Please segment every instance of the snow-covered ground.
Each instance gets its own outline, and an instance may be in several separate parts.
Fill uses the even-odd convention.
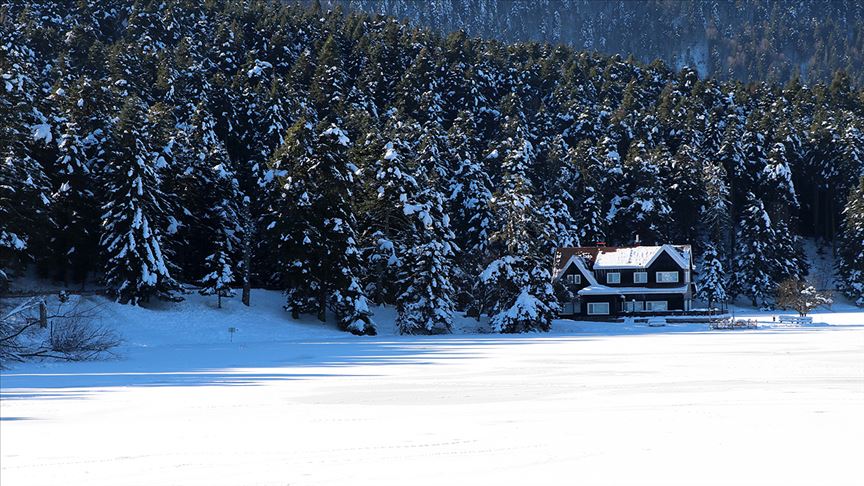
[[[757,315],[762,328],[750,331],[707,331],[705,324],[677,324],[655,329],[644,325],[557,321],[549,334],[507,336],[470,333],[478,324],[468,319],[458,322],[459,335],[432,337],[395,336],[391,311],[378,310],[379,337],[355,337],[310,320],[294,323],[280,310],[281,294],[257,290],[250,309],[232,299],[219,311],[211,298],[192,296],[185,302],[152,310],[104,304],[104,324],[113,326],[126,338],[118,360],[83,363],[32,363],[15,367],[0,374],[0,478],[2,486],[61,484],[79,485],[538,484],[832,484],[864,484],[860,460],[864,435],[864,314],[844,305],[814,315],[817,325],[795,328],[772,327],[770,315],[736,308],[736,316]],[[226,329],[238,328],[232,339]]]

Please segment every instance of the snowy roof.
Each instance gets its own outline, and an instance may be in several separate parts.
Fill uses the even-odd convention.
[[[569,267],[571,263],[576,265],[581,274],[585,276],[590,285],[599,285],[592,272],[588,270],[585,264],[584,257],[577,254],[572,254],[569,258],[555,273],[554,280],[560,279],[564,271]]]
[[[647,268],[665,251],[682,269],[689,269],[691,265],[691,245],[673,245],[667,244],[660,246],[610,247],[573,247],[559,248],[556,253],[554,279],[558,279],[571,264],[578,263],[583,274],[590,275],[592,270],[605,269],[624,269]]]
[[[600,285],[591,285],[578,291],[578,295],[619,295],[642,294],[657,294],[680,293],[687,293],[689,290],[689,286],[666,288],[629,287],[611,287]]]
[[[644,246],[613,248],[607,249],[601,248],[596,257],[593,267],[595,269],[626,268],[645,268],[650,266],[662,252],[666,251],[681,268],[689,268],[690,264],[689,256],[690,246],[675,247],[669,244],[660,246]]]

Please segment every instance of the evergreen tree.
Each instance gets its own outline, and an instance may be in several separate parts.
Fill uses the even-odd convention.
[[[105,277],[106,283],[120,303],[138,305],[149,300],[152,295],[165,299],[176,300],[175,292],[180,288],[170,275],[167,262],[162,250],[162,229],[159,224],[165,211],[164,196],[160,190],[158,178],[154,167],[156,155],[148,143],[148,134],[146,130],[145,108],[139,99],[132,97],[126,101],[119,116],[112,144],[112,151],[109,155],[106,193],[109,198],[103,206],[103,232],[101,236],[101,244],[106,260]]]
[[[209,272],[201,279],[201,295],[217,295],[217,308],[222,308],[222,298],[235,296],[231,287],[235,280],[234,273],[232,269],[232,262],[230,257],[231,249],[226,247],[226,239],[222,238],[214,243],[214,251],[205,260],[205,267]]]
[[[419,187],[410,165],[415,156],[413,145],[419,135],[419,128],[396,121],[379,156],[370,166],[365,168],[368,179],[369,205],[366,209],[365,225],[369,232],[367,239],[369,248],[364,251],[364,258],[371,263],[371,276],[375,279],[370,282],[368,293],[375,303],[393,303],[397,292],[396,287],[406,251],[414,244],[414,234],[405,211],[405,204],[411,200],[415,200]]]
[[[579,175],[577,182],[577,188],[574,200],[578,214],[576,218],[577,233],[578,241],[586,245],[595,244],[606,239],[606,197],[608,185],[608,175],[598,153],[598,149],[589,142],[585,140],[573,149],[572,157]]]
[[[513,136],[504,143],[505,153],[502,168],[504,172],[501,187],[492,201],[497,230],[490,237],[496,243],[500,256],[486,267],[480,277],[481,282],[494,288],[490,310],[492,329],[496,332],[512,333],[534,331],[548,331],[558,308],[544,256],[541,252],[549,235],[538,213],[531,195],[531,183],[526,174],[534,155],[533,148],[522,129],[517,127]]]
[[[623,244],[632,243],[638,234],[641,242],[660,243],[667,240],[671,216],[671,212],[666,195],[666,181],[661,177],[660,166],[669,155],[667,151],[659,147],[649,154],[644,142],[638,142],[631,148],[624,166],[624,185],[622,193],[613,200],[609,217],[613,227],[620,228],[614,240]]]
[[[449,183],[449,192],[448,203],[453,220],[453,224],[457,246],[462,250],[457,257],[457,272],[454,279],[462,292],[458,298],[459,304],[466,307],[469,313],[479,319],[483,311],[486,300],[486,287],[478,282],[477,277],[491,258],[489,244],[493,216],[491,208],[492,192],[492,183],[480,160],[474,146],[476,133],[473,121],[468,113],[462,113],[453,124],[450,135],[453,140],[452,150],[455,161],[455,169]]]
[[[839,257],[837,267],[840,280],[839,286],[846,296],[853,300],[857,306],[864,306],[864,175],[859,180],[858,186],[850,193],[848,201],[844,210],[844,216],[838,253]]]
[[[405,213],[416,218],[415,223],[419,241],[407,252],[403,280],[404,289],[398,299],[398,309],[397,324],[401,334],[438,334],[451,332],[454,311],[453,288],[450,282],[454,255],[453,234],[449,226],[449,218],[444,212],[444,196],[431,185],[418,196],[418,203],[405,205]]]
[[[13,272],[33,257],[43,252],[39,239],[54,225],[50,218],[51,195],[49,182],[41,164],[35,157],[29,140],[38,139],[46,143],[51,141],[51,126],[41,120],[34,106],[34,95],[38,94],[35,52],[28,48],[23,36],[17,29],[7,28],[5,24],[0,29],[0,72],[2,76],[0,103],[0,288],[5,287]]]
[[[772,222],[761,200],[750,192],[747,196],[747,203],[738,222],[736,234],[736,243],[731,281],[733,295],[740,294],[750,298],[754,306],[765,305],[767,301],[773,294],[776,283],[772,278],[774,266],[771,244],[775,237]]]
[[[715,304],[727,302],[726,285],[726,274],[720,256],[714,246],[709,243],[705,248],[701,260],[701,265],[697,274],[698,276],[696,283],[698,297],[706,302],[709,308],[713,308]]]
[[[354,173],[357,169],[346,157],[349,140],[342,130],[333,125],[317,128],[301,118],[289,131],[285,143],[274,156],[273,164],[282,190],[282,205],[277,211],[271,225],[284,225],[280,235],[287,266],[286,291],[288,295],[287,307],[295,316],[301,313],[315,312],[322,321],[326,318],[326,308],[333,308],[339,327],[356,334],[376,334],[366,297],[359,280],[361,265],[357,246],[356,221],[351,202],[355,187]]]
[[[91,82],[89,78],[83,77],[67,90],[61,88],[63,95],[60,103],[62,116],[57,143],[57,156],[53,171],[55,175],[52,211],[52,220],[57,224],[57,231],[51,242],[52,257],[46,262],[55,276],[67,282],[71,278],[76,281],[84,281],[99,253],[99,208],[97,200],[98,169],[101,168],[105,141],[104,121],[99,120],[103,93],[101,86]]]

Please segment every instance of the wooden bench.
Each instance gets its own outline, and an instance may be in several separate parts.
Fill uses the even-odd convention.
[[[799,325],[807,325],[812,324],[813,320],[812,317],[806,316],[782,315],[777,320],[782,324]]]
[[[753,319],[743,319],[735,320],[731,318],[725,318],[723,319],[719,319],[709,322],[709,329],[726,329],[730,330],[737,329],[757,329],[757,322]]]

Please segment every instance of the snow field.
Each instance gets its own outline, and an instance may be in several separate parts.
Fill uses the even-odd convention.
[[[193,485],[492,484],[833,484],[862,484],[859,453],[864,435],[864,314],[844,308],[814,315],[821,326],[709,332],[701,325],[674,324],[661,329],[635,325],[557,321],[550,334],[411,337],[387,335],[386,313],[375,311],[382,336],[358,338],[310,321],[295,324],[273,305],[280,294],[258,291],[249,310],[230,299],[224,312],[208,309],[211,299],[197,298],[157,311],[106,305],[106,322],[116,322],[127,338],[122,359],[104,362],[27,364],[3,372],[0,384],[0,477],[4,486],[53,484],[112,485],[171,484]],[[232,343],[223,328],[229,320],[240,328]]]

